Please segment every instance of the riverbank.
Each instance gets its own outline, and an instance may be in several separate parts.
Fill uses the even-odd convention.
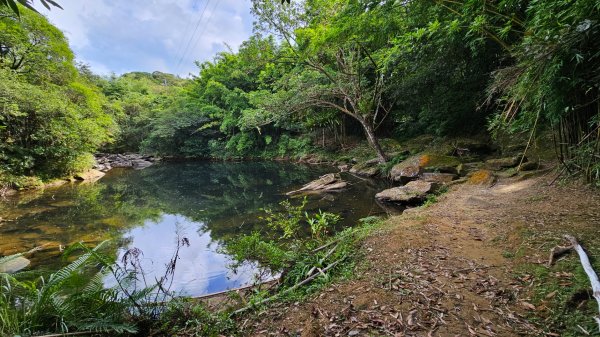
[[[414,209],[389,219],[384,227],[361,244],[365,259],[354,269],[354,278],[336,283],[302,303],[280,303],[259,312],[243,325],[243,334],[250,336],[292,335],[311,336],[366,336],[370,335],[401,336],[522,336],[580,336],[586,331],[590,333],[598,329],[592,317],[597,315],[593,300],[576,295],[590,285],[575,256],[570,256],[550,268],[545,266],[550,249],[561,242],[564,234],[574,234],[580,238],[592,258],[600,255],[600,238],[598,228],[600,199],[596,191],[585,187],[549,185],[557,174],[553,173],[532,179],[502,178],[492,187],[465,184],[454,186],[433,205]],[[600,264],[595,263],[596,270],[600,270]]]

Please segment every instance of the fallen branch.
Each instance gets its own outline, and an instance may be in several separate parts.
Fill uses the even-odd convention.
[[[231,316],[239,314],[246,311],[250,309],[254,306],[261,305],[269,302],[275,299],[280,296],[290,292],[308,283],[320,275],[322,273],[316,273],[302,281],[289,288],[285,289],[285,290],[270,297],[262,300],[257,303],[245,307],[237,310],[231,313]],[[325,268],[320,271],[324,273],[334,267],[342,261],[342,258],[332,263]]]
[[[334,244],[339,242],[340,240],[338,239],[333,241],[332,241],[313,250],[312,249],[312,253],[315,253],[320,251]]]
[[[339,174],[327,174],[322,176],[318,179],[311,182],[303,186],[302,188],[286,193],[288,196],[300,193],[320,192],[340,190],[346,187],[349,184],[340,178]]]
[[[578,242],[575,237],[569,235],[565,235],[565,238],[572,244],[573,248],[578,254],[582,265],[590,281],[592,287],[593,295],[596,300],[598,304],[599,311],[599,315],[594,317],[594,318],[598,325],[600,331],[600,281],[590,262],[588,257],[586,253],[582,247]]]
[[[339,245],[340,244],[336,244],[332,249],[327,252],[323,258],[319,260],[319,264],[321,264],[336,250]],[[318,267],[314,266],[307,272],[306,276],[311,276],[313,273]],[[322,272],[321,269],[320,271]]]
[[[548,262],[548,267],[551,267],[556,261],[559,257],[571,251],[574,247],[572,245],[568,246],[557,246],[553,248],[550,252],[550,254]]]

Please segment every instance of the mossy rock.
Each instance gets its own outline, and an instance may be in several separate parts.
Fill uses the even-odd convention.
[[[452,173],[456,174],[456,167],[462,163],[455,157],[445,155],[441,155],[433,153],[426,153],[419,156],[419,166],[423,168],[426,171],[437,171],[447,173]]]
[[[353,173],[362,176],[373,177],[378,175],[381,171],[377,160],[373,161],[374,160],[368,160],[370,161],[363,162],[355,165],[351,168],[350,169],[350,173]]]
[[[457,158],[449,156],[432,153],[423,153],[421,154],[410,157],[404,161],[391,168],[390,175],[393,179],[393,180],[403,182],[412,180],[418,177],[423,172],[439,172],[457,174],[457,166],[462,163]]]
[[[516,167],[522,161],[527,163],[527,159],[521,156],[514,156],[510,157],[490,159],[485,162],[487,168],[493,170],[499,170]]]
[[[497,179],[496,175],[491,171],[489,170],[479,170],[472,173],[467,182],[472,185],[480,185],[489,187],[493,186]]]

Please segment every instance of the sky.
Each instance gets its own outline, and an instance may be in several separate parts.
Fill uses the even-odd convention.
[[[194,62],[211,61],[216,53],[231,48],[236,51],[240,44],[252,34],[252,18],[250,12],[250,0],[129,0],[125,1],[105,0],[57,0],[64,9],[54,8],[49,12],[37,2],[37,8],[48,17],[50,21],[65,33],[78,61],[88,64],[95,73],[106,75],[113,73],[117,75],[132,71],[158,71],[176,74],[186,78],[189,74],[197,74],[197,67]]]

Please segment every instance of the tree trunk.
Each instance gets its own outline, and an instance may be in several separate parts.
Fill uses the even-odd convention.
[[[369,144],[376,152],[380,163],[386,163],[388,159],[381,147],[381,146],[376,136],[372,124],[371,126],[368,122],[361,118],[362,119],[358,119],[364,130]]]

